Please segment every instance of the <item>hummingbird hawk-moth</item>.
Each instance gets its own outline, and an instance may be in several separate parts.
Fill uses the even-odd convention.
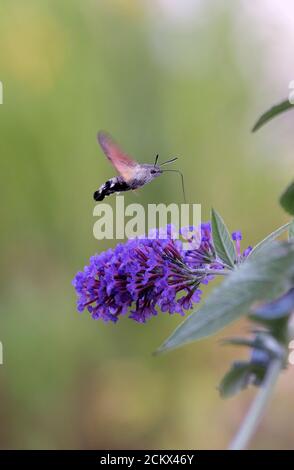
[[[104,153],[111,163],[115,168],[119,175],[108,180],[103,184],[94,193],[94,201],[102,201],[105,197],[117,192],[121,192],[125,191],[134,190],[145,185],[166,171],[174,171],[181,174],[183,185],[183,175],[177,170],[163,170],[161,166],[177,160],[177,156],[159,165],[157,164],[158,160],[158,155],[156,156],[154,164],[141,164],[122,151],[118,145],[107,132],[100,131],[97,135],[98,141]]]

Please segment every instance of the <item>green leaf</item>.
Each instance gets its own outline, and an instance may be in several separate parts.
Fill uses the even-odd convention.
[[[222,342],[223,345],[245,346],[252,348],[256,346],[256,341],[254,337],[254,339],[246,338],[239,337],[241,338],[239,338],[236,337],[234,338],[227,339]]]
[[[235,247],[230,234],[223,220],[219,214],[213,208],[211,214],[212,234],[213,242],[216,253],[221,260],[229,267],[235,267],[235,260],[237,259],[237,255]]]
[[[274,337],[270,334],[262,330],[258,330],[253,338],[231,338],[222,343],[225,345],[244,346],[254,349],[256,351],[260,350],[267,353],[269,356],[273,357],[284,358],[284,349]],[[254,362],[253,355],[251,358],[251,362]]]
[[[262,248],[255,257],[246,260],[243,264],[228,275],[221,285],[214,289],[203,305],[198,311],[193,313],[183,322],[179,326],[157,351],[159,353],[211,335],[215,333],[240,317],[247,314],[252,304],[258,301],[265,301],[274,299],[290,288],[290,278],[294,273],[294,243],[284,242],[271,242],[273,243]]]
[[[249,258],[256,255],[262,248],[270,243],[285,232],[286,232],[291,224],[291,222],[290,222],[280,227],[270,234],[257,244],[249,254],[247,258]]]
[[[246,388],[248,384],[248,378],[250,374],[252,367],[250,363],[245,362],[241,363],[233,364],[230,370],[226,373],[221,382],[219,388],[220,395],[224,398],[228,398],[238,393],[242,390]]]
[[[290,224],[289,228],[288,235],[289,240],[294,240],[294,219]]]
[[[264,370],[262,367],[258,367],[254,364],[245,362],[239,362],[232,365],[231,369],[226,373],[221,382],[219,387],[220,395],[224,398],[228,398],[238,393],[244,389],[250,384],[252,380],[252,376],[257,376],[261,382],[264,375]]]
[[[254,132],[261,128],[263,125],[275,117],[284,112],[291,109],[293,106],[288,99],[274,106],[263,114],[261,116],[253,127],[252,132]]]
[[[284,210],[288,212],[289,214],[294,215],[294,180],[286,189],[280,198],[280,203]]]

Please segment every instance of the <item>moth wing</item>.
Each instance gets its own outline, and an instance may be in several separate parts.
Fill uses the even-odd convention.
[[[133,179],[135,175],[138,163],[129,156],[122,151],[118,145],[112,138],[110,135],[103,131],[100,131],[97,136],[98,141],[104,153],[124,180],[127,182]]]

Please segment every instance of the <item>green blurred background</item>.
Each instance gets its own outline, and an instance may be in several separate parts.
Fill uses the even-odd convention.
[[[0,448],[130,448],[209,449],[226,447],[253,396],[252,390],[228,401],[220,400],[216,387],[231,360],[244,357],[244,353],[219,346],[219,338],[248,330],[248,324],[239,322],[218,336],[160,357],[150,355],[181,321],[181,317],[161,315],[144,325],[137,324],[125,317],[116,325],[93,321],[87,313],[77,314],[71,278],[87,263],[89,256],[115,244],[96,241],[93,236],[93,191],[114,173],[96,143],[96,131],[102,128],[111,132],[126,150],[143,162],[151,162],[158,152],[163,160],[173,155],[181,155],[178,165],[184,173],[189,202],[202,203],[203,220],[207,220],[212,204],[220,211],[231,229],[242,229],[245,248],[287,220],[276,200],[293,173],[291,115],[281,117],[253,136],[250,129],[258,115],[277,100],[285,98],[289,81],[293,78],[293,59],[283,15],[293,24],[294,8],[288,1],[284,13],[278,8],[279,2],[269,1],[271,8],[262,10],[266,2],[260,1],[248,9],[245,2],[185,0],[107,0],[74,0],[28,1],[2,0],[0,10],[0,75],[4,88],[4,103],[0,106],[1,192],[1,338],[5,362],[0,367]],[[293,371],[287,370],[281,379],[269,413],[260,428],[252,447],[273,448],[293,448],[294,423],[288,416],[294,404]],[[168,174],[139,192],[135,202],[181,202],[181,188],[176,175]],[[134,194],[126,194],[126,202],[134,202]],[[115,197],[108,200],[114,205]]]

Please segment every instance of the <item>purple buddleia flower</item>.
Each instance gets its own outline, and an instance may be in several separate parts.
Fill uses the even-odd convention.
[[[236,231],[232,233],[232,238],[234,242],[235,240],[236,249],[238,257],[240,257],[241,253],[240,248],[240,243],[242,239],[242,235],[240,231]]]
[[[249,246],[241,253],[241,246],[242,234],[240,231],[236,231],[232,233],[232,239],[235,243],[237,253],[239,261],[247,257],[252,250],[252,248],[253,247]]]
[[[162,239],[162,230],[153,231],[152,238],[138,238],[119,244],[114,248],[91,257],[90,264],[86,266],[82,272],[78,272],[73,281],[78,297],[77,308],[80,313],[86,309],[91,313],[92,318],[116,322],[120,316],[130,312],[129,317],[138,322],[143,323],[152,316],[157,315],[158,309],[169,314],[177,313],[182,315],[196,303],[200,301],[202,292],[199,288],[200,283],[206,284],[214,277],[208,271],[213,270],[223,270],[224,266],[216,257],[212,241],[210,223],[202,224],[198,236],[197,248],[193,248],[194,234],[189,239],[183,235],[182,240],[172,238],[173,230],[169,227],[165,230],[166,238]],[[183,240],[192,244],[190,250],[183,250]]]
[[[242,256],[244,258],[246,258],[250,253],[253,249],[251,246],[249,246],[243,251]]]
[[[192,234],[189,238],[185,236],[185,229],[182,230],[182,236],[185,237],[186,241],[191,244],[191,249],[186,251],[185,260],[189,266],[196,268],[205,268],[206,266],[210,266],[216,269],[219,266],[221,270],[223,268],[223,264],[217,261],[215,251],[213,245],[211,231],[211,225],[208,221],[208,223],[202,223],[198,231],[194,232],[190,229]]]

